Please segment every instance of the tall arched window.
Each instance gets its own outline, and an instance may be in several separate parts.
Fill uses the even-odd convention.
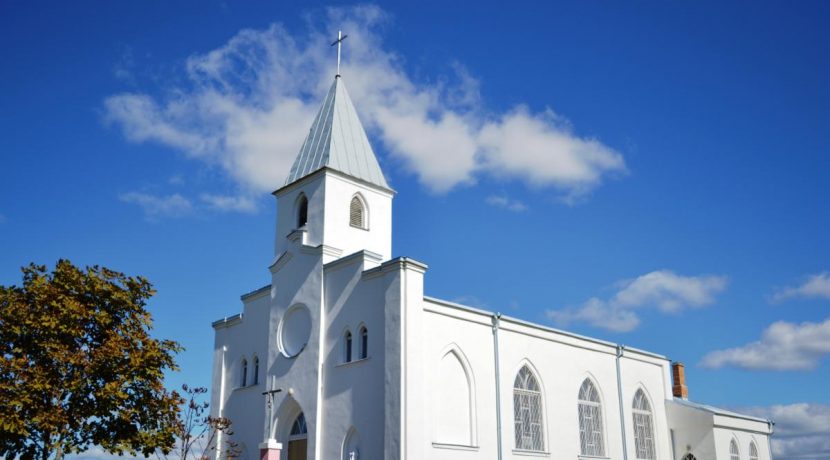
[[[242,387],[248,386],[247,385],[248,364],[247,359],[243,358],[241,364],[241,376],[240,383]]]
[[[359,358],[364,359],[368,358],[368,331],[366,327],[362,326],[359,333],[360,335],[360,347]]]
[[[308,439],[306,420],[303,413],[300,413],[295,420],[292,425],[289,436],[288,449],[288,458],[291,459],[300,458],[304,459],[307,458],[307,437]]]
[[[536,451],[544,451],[543,424],[541,389],[535,376],[528,366],[523,366],[515,378],[513,394],[514,398],[514,421],[515,443],[517,449]]]
[[[297,228],[303,227],[307,224],[308,218],[308,200],[304,194],[301,194],[298,200],[297,205]]]
[[[578,406],[581,454],[586,455],[604,457],[604,437],[601,402],[597,391],[594,385],[590,379],[586,378],[580,388],[578,398]]]
[[[253,383],[253,385],[258,385],[259,381],[259,360],[258,356],[255,356],[254,359]]]
[[[350,221],[350,225],[354,227],[365,229],[367,228],[365,206],[363,202],[359,196],[355,195],[352,199],[350,203],[350,211],[349,215]]]
[[[749,456],[750,460],[759,460],[759,456],[757,447],[754,441],[750,441],[749,452]]]
[[[344,362],[352,362],[352,333],[347,330],[344,335]]]
[[[652,460],[656,459],[656,452],[654,440],[653,419],[651,407],[649,402],[643,390],[639,388],[635,394],[633,405],[633,426],[634,430],[636,458],[639,459]]]
[[[733,439],[730,442],[729,450],[730,452],[730,460],[740,460],[740,455],[738,446],[737,442]]]

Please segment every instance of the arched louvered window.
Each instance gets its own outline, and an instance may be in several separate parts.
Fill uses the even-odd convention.
[[[368,329],[363,325],[360,329],[360,346],[359,359],[366,359],[368,356]]]
[[[307,224],[308,218],[308,200],[304,194],[301,194],[298,200],[297,205],[297,228],[302,228]]]
[[[733,439],[730,442],[729,450],[730,452],[730,460],[740,460],[740,455],[738,446],[737,442]]]
[[[352,362],[352,343],[353,341],[351,332],[347,330],[344,335],[344,362]]]
[[[258,385],[259,381],[259,359],[256,355],[254,358],[253,382],[253,385]]]
[[[749,456],[750,460],[759,460],[759,456],[757,447],[754,441],[752,441],[751,443],[750,441],[749,452]]]
[[[652,460],[656,460],[656,452],[654,439],[653,418],[651,406],[643,390],[639,388],[635,394],[633,405],[633,424],[635,440],[636,459]]]
[[[544,451],[543,422],[541,388],[531,369],[527,366],[523,366],[515,378],[513,391],[514,401],[514,422],[515,444],[517,449],[536,451]]]
[[[604,447],[604,437],[601,402],[596,388],[590,379],[586,378],[580,388],[578,398],[578,407],[581,453],[585,455],[603,457],[605,456]]]
[[[364,203],[359,196],[355,195],[350,202],[350,210],[349,217],[351,226],[363,229],[369,228],[366,221],[366,211]]]
[[[247,385],[248,364],[247,359],[243,358],[241,364],[241,376],[240,383],[242,387],[248,386]]]

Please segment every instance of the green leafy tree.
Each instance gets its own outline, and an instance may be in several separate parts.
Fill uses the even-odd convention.
[[[151,338],[152,319],[145,307],[149,298],[156,292],[144,277],[130,277],[107,268],[95,266],[81,269],[66,260],[59,260],[51,274],[45,266],[31,265],[22,268],[23,286],[0,286],[0,456],[10,459],[60,460],[65,454],[83,452],[95,444],[114,454],[149,455],[159,452],[169,453],[176,441],[181,396],[163,388],[164,371],[178,369],[173,357],[182,349],[177,342]]]

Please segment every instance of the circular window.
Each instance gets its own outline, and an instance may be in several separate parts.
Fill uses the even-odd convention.
[[[287,357],[293,357],[298,355],[305,347],[310,336],[311,328],[311,319],[310,314],[307,308],[303,306],[294,306],[284,316],[280,324],[278,333],[280,350]]]

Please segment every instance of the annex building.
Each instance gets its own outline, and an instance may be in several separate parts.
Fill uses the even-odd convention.
[[[395,194],[386,180],[339,74],[328,91],[284,185],[276,190],[277,212],[274,259],[270,266],[271,284],[242,296],[242,312],[214,322],[215,340],[211,404],[212,415],[231,418],[242,460],[331,460],[456,459],[519,460],[538,459],[691,460],[770,460],[771,422],[687,401],[683,367],[661,355],[571,333],[431,297],[424,292],[425,263],[406,257],[392,257],[392,204]]]

